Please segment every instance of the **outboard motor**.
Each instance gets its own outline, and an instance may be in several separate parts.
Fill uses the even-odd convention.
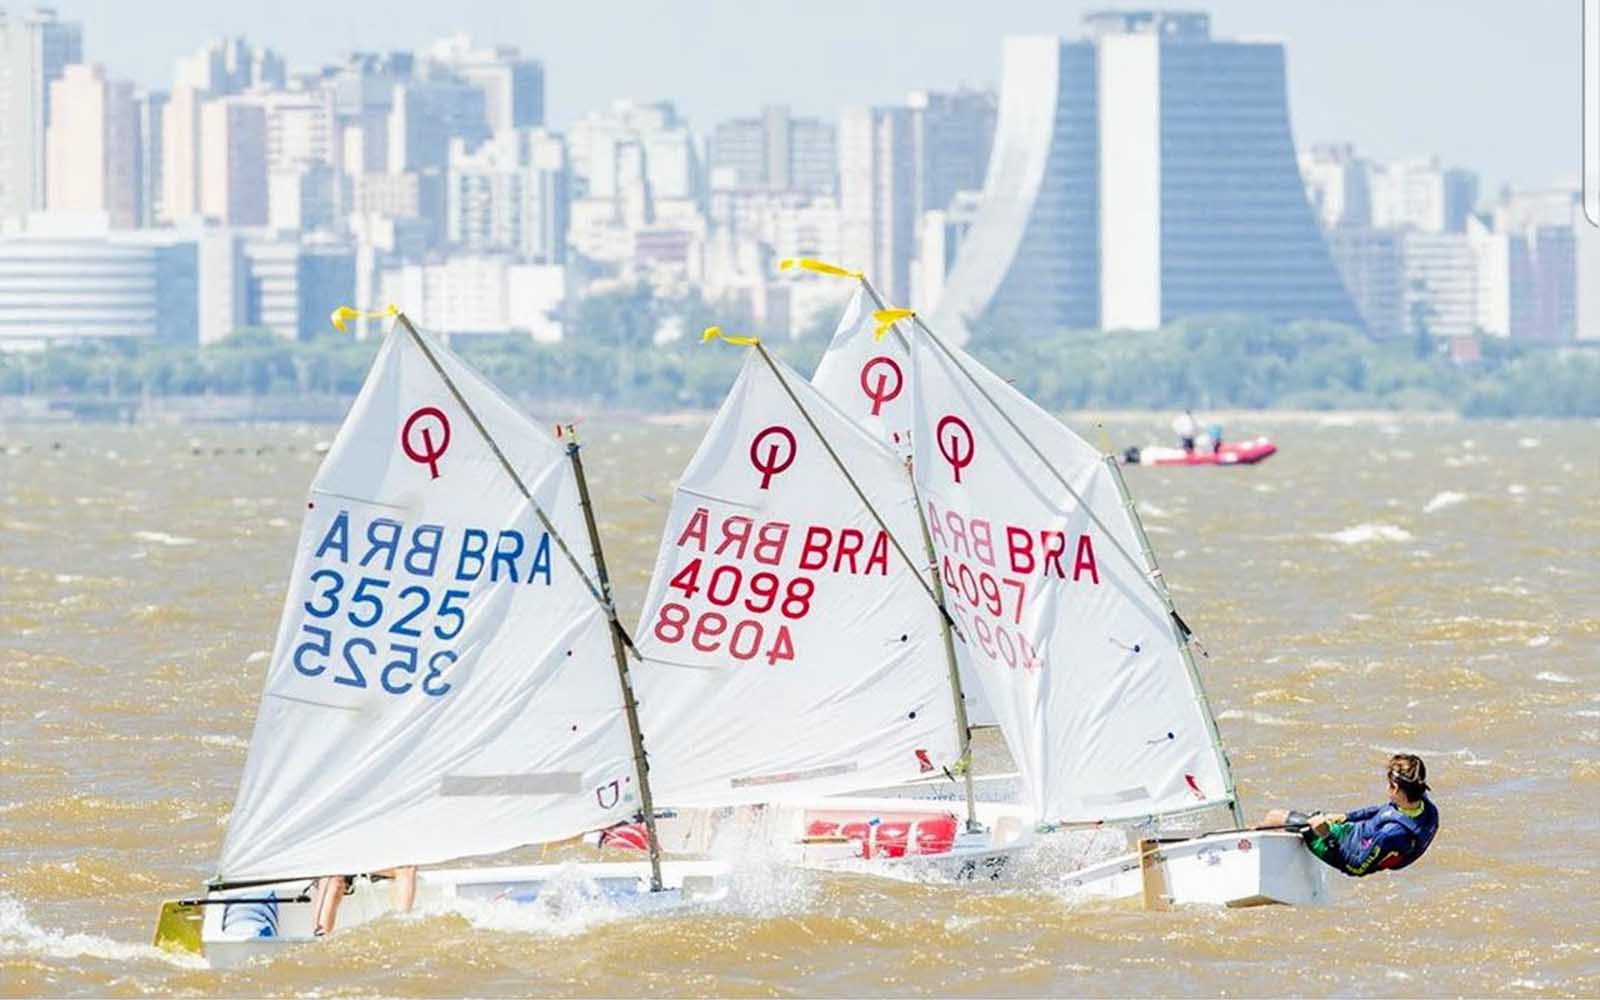
[[[1122,456],[1124,465],[1132,465],[1139,464],[1141,452],[1137,446],[1133,446],[1126,448]]]

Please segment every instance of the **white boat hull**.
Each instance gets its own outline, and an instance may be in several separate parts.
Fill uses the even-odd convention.
[[[1175,841],[1145,843],[1145,848],[1082,868],[1063,876],[1064,887],[1073,894],[1102,899],[1142,899],[1147,906],[1202,905],[1241,907],[1274,904],[1297,905],[1323,905],[1329,902],[1328,867],[1311,855],[1298,834],[1280,831],[1231,831]]]
[[[620,903],[630,911],[652,911],[717,900],[727,893],[728,865],[712,861],[675,861],[662,863],[664,891],[652,894],[647,862],[577,863],[426,870],[419,872],[416,906],[448,906],[452,900],[515,904],[535,903],[547,889],[579,887],[580,893]],[[285,946],[314,940],[312,902],[300,901],[308,884],[303,880],[208,893],[202,911],[199,938],[205,957],[215,967],[228,967],[275,953]],[[341,930],[365,924],[391,913],[390,883],[358,878],[339,908],[337,926]],[[238,903],[208,902],[238,898]]]
[[[1025,806],[1004,802],[977,802],[976,815],[983,829],[972,834],[958,828],[962,805],[948,801],[890,797],[832,797],[809,803],[780,804],[741,810],[689,810],[658,820],[658,831],[667,850],[705,853],[746,848],[752,840],[764,841],[777,861],[815,869],[853,872],[900,879],[1002,880],[1023,868],[1023,856],[1048,834],[1037,834]],[[1065,873],[1059,884],[1073,894],[1102,899],[1143,899],[1147,905],[1215,905],[1235,907],[1271,904],[1320,905],[1329,901],[1328,867],[1313,857],[1297,834],[1283,831],[1237,831],[1162,841],[1146,851],[1136,850]],[[1037,867],[1028,865],[1029,878],[1038,876]]]

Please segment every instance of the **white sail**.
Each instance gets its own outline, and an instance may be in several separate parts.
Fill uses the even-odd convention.
[[[248,757],[220,861],[220,875],[229,880],[359,872],[395,865],[428,863],[569,836],[623,819],[638,808],[631,751],[606,619],[591,593],[409,333],[390,334],[311,488],[294,569]],[[430,349],[594,580],[574,475],[561,448],[457,357],[430,339]]]
[[[812,378],[812,384],[834,404],[898,454],[911,455],[910,353],[906,336],[897,325],[878,338],[873,313],[876,304],[862,282],[850,299],[833,337]],[[968,722],[972,726],[992,726],[998,723],[972,668],[970,655],[958,643],[957,658]],[[908,550],[921,555],[925,552],[919,528],[916,534],[902,540]],[[936,645],[933,652],[943,658],[943,649]],[[903,476],[907,491],[911,489],[909,477]]]
[[[918,483],[953,611],[1023,779],[1029,803],[1042,822],[1124,819],[1231,802],[1226,766],[1211,734],[1211,723],[1175,635],[1174,624],[1142,561],[1138,532],[1121,499],[1115,473],[1091,446],[965,353],[951,347],[951,356],[920,333],[912,339],[911,420]],[[1107,528],[1099,527],[1052,472],[1052,465]],[[976,386],[951,358],[976,377]]]
[[[864,285],[860,283],[848,301],[832,339],[812,376],[812,384],[835,405],[900,454],[910,455],[910,356],[905,337],[897,327],[876,338],[877,325],[872,314],[877,307]]]
[[[914,778],[947,766],[958,757],[951,699],[939,639],[937,610],[762,358],[753,351],[676,489],[635,640],[646,661],[633,669],[657,802],[676,807],[783,801]],[[919,537],[915,509],[899,458],[838,411],[791,369],[773,362],[885,521],[901,540]]]

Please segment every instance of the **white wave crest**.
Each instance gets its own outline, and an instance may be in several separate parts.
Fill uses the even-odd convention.
[[[1453,491],[1440,491],[1421,509],[1424,514],[1429,514],[1459,504],[1467,498],[1465,494]]]
[[[1339,544],[1354,545],[1380,541],[1398,543],[1412,541],[1414,536],[1409,532],[1399,527],[1383,523],[1364,523],[1335,532],[1316,536]]]
[[[71,933],[39,927],[30,920],[21,901],[7,894],[0,893],[0,956],[20,955],[68,960],[82,958],[97,958],[115,962],[141,961],[157,961],[185,968],[206,968],[206,963],[198,956],[168,951],[148,945],[123,942],[95,934]]]
[[[1223,721],[1239,719],[1250,721],[1259,725],[1275,727],[1287,727],[1297,725],[1293,720],[1265,713],[1235,709],[1227,709],[1217,714],[1216,718]]]
[[[1544,671],[1535,675],[1535,679],[1549,683],[1562,684],[1577,684],[1576,678],[1560,673],[1551,671]]]
[[[137,531],[133,533],[133,537],[149,542],[171,546],[185,546],[194,544],[195,539],[186,537],[173,535],[165,532],[149,531]]]

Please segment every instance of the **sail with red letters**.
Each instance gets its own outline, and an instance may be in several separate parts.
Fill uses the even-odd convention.
[[[659,802],[680,806],[813,800],[819,795],[913,779],[952,764],[959,754],[946,671],[939,645],[939,611],[898,545],[918,536],[917,512],[900,457],[782,363],[754,349],[676,487],[635,640],[644,660],[633,669],[643,730],[648,734],[652,786]]]
[[[1121,481],[1118,466],[979,362],[919,327],[910,339],[909,420],[916,478],[950,608],[964,636],[970,657],[1023,779],[1027,802],[1039,820],[1049,823],[1130,819],[1235,804],[1231,775],[1187,647],[1187,628],[1173,609]]]

